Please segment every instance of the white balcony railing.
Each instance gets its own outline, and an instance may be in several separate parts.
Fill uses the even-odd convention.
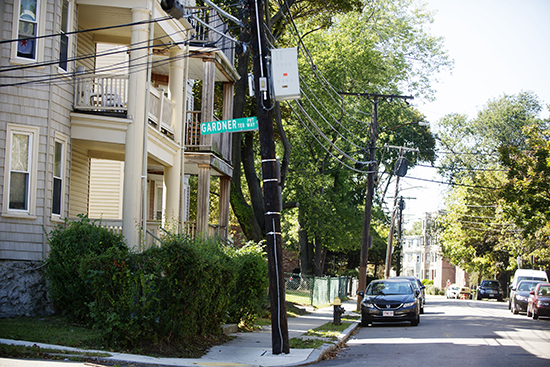
[[[128,75],[87,74],[75,76],[74,110],[102,112],[127,112],[128,87]]]
[[[176,104],[166,97],[162,89],[150,88],[149,105],[149,121],[161,131],[169,134],[173,137],[174,131],[172,124],[172,115]]]

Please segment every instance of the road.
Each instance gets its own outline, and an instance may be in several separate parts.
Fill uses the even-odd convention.
[[[418,366],[469,367],[475,366],[492,367],[516,366],[545,367],[550,366],[550,319],[533,320],[524,314],[514,315],[508,310],[507,302],[464,300],[449,300],[440,296],[428,296],[425,309],[425,314],[421,315],[420,325],[414,328],[408,324],[379,324],[369,327],[361,327],[334,359],[320,362],[317,366],[370,366],[399,366],[414,367]]]

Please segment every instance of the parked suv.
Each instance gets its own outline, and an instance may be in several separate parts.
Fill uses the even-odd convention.
[[[485,298],[490,299],[495,299],[500,302],[503,301],[503,292],[500,283],[496,280],[483,280],[479,286],[478,286],[476,298],[477,300],[481,300]]]

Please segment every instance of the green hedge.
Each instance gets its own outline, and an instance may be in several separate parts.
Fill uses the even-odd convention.
[[[91,295],[84,280],[80,274],[80,267],[82,260],[87,257],[100,255],[110,248],[114,248],[124,252],[128,251],[122,236],[111,233],[96,222],[92,222],[85,215],[79,215],[79,221],[65,222],[65,226],[59,224],[49,235],[50,254],[47,261],[46,276],[49,282],[49,295],[56,309],[67,314],[77,321],[82,322],[89,320],[89,314],[87,305],[91,300]]]
[[[51,274],[57,271],[68,272],[63,266],[70,266],[73,273],[71,279],[78,279],[80,295],[72,293],[64,298],[67,302],[57,304],[70,315],[84,313],[91,324],[103,331],[105,339],[111,343],[130,347],[144,341],[156,342],[161,339],[168,340],[220,333],[220,325],[228,321],[250,323],[260,311],[265,301],[267,289],[267,263],[260,247],[254,245],[239,249],[227,248],[212,240],[193,240],[185,236],[176,235],[167,237],[161,247],[153,247],[141,253],[130,252],[126,246],[113,245],[96,252],[79,253],[70,249],[78,246],[64,240],[67,234],[60,230],[52,233],[51,239],[52,253],[61,253],[57,247],[61,247],[66,257],[63,261],[49,261],[51,268],[47,271]],[[68,283],[58,276],[52,276],[50,280],[51,289],[59,289]],[[86,227],[84,231],[97,231],[96,224],[81,220],[80,225]],[[81,299],[77,313],[70,301],[71,297]]]

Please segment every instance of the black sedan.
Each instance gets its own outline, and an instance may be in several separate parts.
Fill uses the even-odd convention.
[[[503,300],[503,294],[502,289],[500,283],[496,280],[483,280],[479,286],[476,293],[476,299],[481,300],[485,298],[490,299],[495,299],[500,302]]]
[[[425,293],[425,288],[426,288],[418,278],[410,276],[402,276],[398,277],[393,277],[390,279],[406,279],[410,281],[413,286],[414,289],[419,291],[420,307],[420,314],[424,314],[424,307],[426,298]]]
[[[541,281],[523,280],[519,282],[517,288],[513,288],[511,294],[510,307],[512,314],[517,314],[520,312],[527,312],[528,300],[529,300],[530,292],[533,291],[538,283],[541,283]]]
[[[412,326],[417,326],[420,321],[420,308],[419,291],[414,289],[410,281],[405,279],[387,279],[371,281],[365,292],[357,293],[363,297],[361,305],[361,325],[366,326],[370,325],[374,322],[402,322],[406,321],[410,322]]]

